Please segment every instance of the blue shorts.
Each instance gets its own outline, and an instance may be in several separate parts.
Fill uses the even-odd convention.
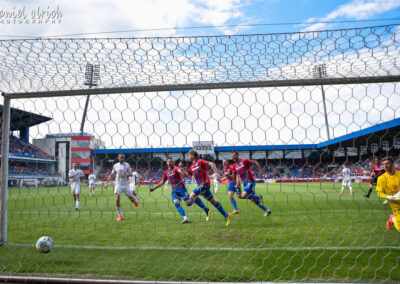
[[[173,190],[171,194],[172,201],[176,199],[181,200],[179,199],[183,199],[183,201],[187,201],[189,198],[189,196],[187,192],[186,188],[179,188],[181,189]]]
[[[244,188],[244,192],[247,192],[249,194],[255,194],[255,183],[250,183],[250,182],[246,184]]]
[[[201,185],[197,187],[193,190],[193,193],[197,195],[197,196],[201,195],[202,196],[209,201],[214,198],[212,192],[210,190],[210,186],[208,185],[209,186],[203,185]]]
[[[239,192],[239,188],[238,190],[235,185],[229,185],[228,188],[228,192],[232,192],[232,191],[236,193],[237,193]]]

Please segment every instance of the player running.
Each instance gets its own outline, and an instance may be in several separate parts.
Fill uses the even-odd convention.
[[[89,190],[89,192],[90,196],[94,196],[95,192],[95,183],[96,177],[93,173],[88,176]]]
[[[221,181],[226,180],[228,180],[228,194],[232,205],[234,209],[235,210],[231,213],[234,214],[240,214],[240,212],[238,209],[235,198],[234,197],[234,193],[240,194],[240,184],[238,188],[236,186],[236,173],[235,168],[231,165],[229,165],[229,163],[225,158],[223,161],[223,166],[224,178],[221,179]]]
[[[397,231],[400,231],[400,172],[395,170],[394,166],[394,162],[392,158],[387,157],[382,160],[382,165],[385,171],[386,172],[378,177],[376,189],[379,197],[388,200],[393,212],[386,224],[388,230],[394,225]]]
[[[182,224],[191,223],[186,214],[180,203],[181,199],[185,202],[187,206],[192,206],[193,202],[188,195],[187,190],[183,182],[182,175],[182,170],[178,167],[176,167],[172,158],[168,158],[167,163],[168,169],[164,172],[163,179],[157,184],[153,187],[149,188],[151,193],[160,187],[168,181],[171,186],[172,190],[171,195],[172,200],[178,212],[183,218]],[[205,208],[206,214],[209,209]]]
[[[139,186],[139,176],[138,172],[133,170],[133,167],[132,169],[132,176],[129,177],[129,183],[130,189],[132,193],[133,196],[135,197],[136,201],[139,201],[139,198],[137,193],[136,190]]]
[[[271,215],[271,211],[263,205],[263,199],[262,195],[255,195],[255,187],[256,183],[254,175],[251,170],[251,166],[254,165],[260,173],[260,176],[264,176],[263,175],[261,168],[258,162],[254,160],[244,159],[239,159],[239,152],[232,152],[232,158],[234,162],[235,162],[233,166],[235,169],[237,174],[236,177],[236,188],[240,188],[239,177],[242,181],[244,186],[244,190],[238,197],[241,199],[249,199],[261,209],[265,212],[264,217]]]
[[[217,177],[217,175],[215,172],[212,176],[213,180],[213,189],[215,194],[217,194],[219,185],[219,181]]]
[[[351,179],[351,171],[349,168],[349,167],[348,163],[345,163],[343,167],[342,174],[342,179],[343,177],[342,184],[341,192],[338,194],[343,195],[344,195],[343,190],[344,192],[345,187],[348,186],[350,191],[350,196],[353,196],[352,192]]]
[[[125,162],[125,154],[118,154],[118,163],[114,164],[112,171],[107,180],[104,186],[107,190],[108,185],[111,180],[113,175],[116,175],[114,189],[114,193],[116,204],[117,209],[119,217],[118,216],[117,221],[123,221],[121,206],[120,205],[120,197],[123,191],[130,201],[137,207],[138,203],[133,195],[131,190],[130,190],[128,177],[132,177],[132,172],[131,168],[129,164]]]
[[[223,215],[226,221],[226,226],[230,226],[231,215],[227,213],[219,202],[215,200],[211,191],[210,190],[210,180],[207,174],[207,166],[210,166],[215,174],[217,175],[217,179],[219,179],[218,173],[215,164],[211,162],[199,159],[198,154],[196,150],[193,149],[188,152],[189,161],[193,162],[187,172],[183,172],[184,176],[192,175],[195,179],[198,186],[194,189],[190,196],[190,197],[199,207],[203,208],[204,204],[198,196],[201,195],[217,208],[219,212]],[[209,221],[211,217],[212,210],[210,208],[206,213],[206,220]],[[196,203],[199,202],[201,202],[201,204]]]
[[[82,170],[78,169],[78,165],[77,163],[73,163],[73,169],[70,170],[69,173],[70,184],[71,188],[71,192],[74,198],[75,206],[75,210],[78,211],[79,209],[79,205],[80,185],[80,180],[83,175],[84,177]]]
[[[364,195],[364,197],[369,198],[374,186],[378,185],[377,184],[378,177],[384,173],[385,171],[382,165],[380,165],[380,162],[378,157],[375,157],[374,162],[373,166],[372,164],[371,182],[369,186],[369,188],[368,193]]]

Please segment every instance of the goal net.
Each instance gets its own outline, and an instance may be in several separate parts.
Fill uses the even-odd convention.
[[[399,202],[378,197],[375,188],[377,175],[383,173],[382,158],[389,156],[393,159],[393,168],[399,170],[400,154],[400,25],[310,32],[249,35],[142,38],[17,39],[0,41],[0,89],[3,94],[2,103],[0,279],[59,278],[121,279],[163,281],[395,281],[400,279],[399,260],[399,236],[391,216]],[[34,246],[41,236],[51,237],[55,245],[49,254],[40,254]]]

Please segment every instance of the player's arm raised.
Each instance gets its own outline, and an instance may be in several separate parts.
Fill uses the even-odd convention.
[[[208,166],[210,166],[215,174],[216,174],[216,179],[218,180],[220,179],[218,171],[216,167],[216,164],[212,162],[208,162]]]

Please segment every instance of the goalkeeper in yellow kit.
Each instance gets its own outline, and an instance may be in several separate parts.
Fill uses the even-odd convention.
[[[379,197],[388,200],[393,212],[390,216],[387,222],[387,228],[390,229],[394,225],[397,231],[400,231],[400,172],[394,170],[394,162],[392,158],[386,158],[382,159],[382,165],[385,169],[385,173],[379,176],[376,189]]]

